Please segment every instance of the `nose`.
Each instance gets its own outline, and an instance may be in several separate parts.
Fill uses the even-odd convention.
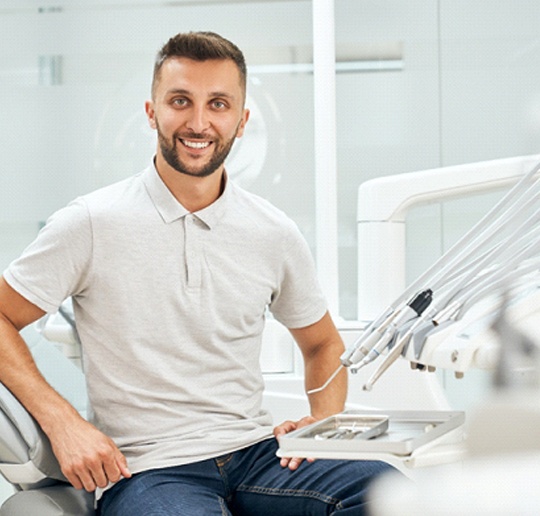
[[[209,128],[210,123],[206,106],[193,105],[189,112],[189,116],[186,123],[186,127],[192,131],[196,133],[202,133]]]

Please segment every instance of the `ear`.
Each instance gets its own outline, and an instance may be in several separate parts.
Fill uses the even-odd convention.
[[[249,119],[250,113],[249,109],[244,109],[244,111],[240,122],[238,128],[237,132],[236,137],[239,138],[243,136],[246,124]]]
[[[157,128],[156,124],[155,115],[154,105],[153,101],[150,100],[145,102],[145,110],[148,120],[149,124],[152,129],[156,129]]]

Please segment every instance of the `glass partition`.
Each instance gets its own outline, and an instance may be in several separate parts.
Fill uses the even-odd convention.
[[[21,241],[29,242],[47,216],[75,197],[138,172],[150,162],[155,148],[155,135],[146,122],[144,103],[149,96],[154,55],[164,42],[179,31],[208,30],[217,32],[237,43],[245,52],[249,67],[248,106],[252,112],[246,135],[237,142],[227,166],[230,175],[248,189],[267,198],[297,221],[313,248],[314,242],[313,111],[313,75],[298,68],[299,60],[309,60],[312,38],[310,2],[304,1],[230,2],[155,2],[61,1],[45,1],[4,2],[0,9],[0,134],[3,151],[0,155],[0,222],[2,229],[0,240],[2,268],[22,250]]]
[[[356,249],[363,244],[356,239],[356,197],[358,185],[371,178],[464,163],[538,153],[540,126],[540,52],[537,23],[540,18],[540,4],[534,0],[475,2],[464,0],[382,0],[375,2],[360,0],[336,0],[336,60],[363,60],[371,63],[371,69],[337,74],[338,168],[338,208],[341,314],[348,319],[356,319],[356,301],[363,293],[357,291],[356,272]],[[495,203],[496,194],[418,208],[410,216],[407,239],[407,278],[413,280]],[[397,59],[402,63],[400,67],[383,66]]]

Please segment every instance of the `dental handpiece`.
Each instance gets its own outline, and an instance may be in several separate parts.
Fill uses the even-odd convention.
[[[363,359],[357,364],[351,366],[351,372],[355,372],[366,365],[377,359],[384,350],[393,339],[399,327],[403,324],[421,315],[429,305],[432,299],[433,293],[431,289],[426,289],[415,296],[413,300],[405,306],[395,318],[389,324],[384,333]]]
[[[398,358],[401,354],[404,347],[410,340],[415,330],[427,320],[431,319],[432,317],[439,310],[434,308],[420,316],[398,341],[376,370],[367,381],[363,388],[363,390],[370,391],[375,383],[382,375]]]
[[[410,302],[395,309],[390,308],[385,311],[383,315],[373,322],[364,332],[342,355],[340,359],[343,366],[349,367],[359,363],[374,349],[384,349],[390,340],[381,348],[381,339],[386,339],[385,333],[389,327],[393,324],[397,327],[404,322],[416,316],[424,310],[431,303],[432,290],[428,289],[416,295]],[[400,322],[394,323],[397,318]],[[357,368],[352,371],[356,372]]]
[[[381,327],[386,327],[388,323],[396,314],[396,310],[392,307],[388,307],[382,314],[365,328],[359,338],[343,352],[340,358],[341,363],[345,368],[353,364],[353,355],[355,360],[358,361],[356,355],[361,352],[361,357],[365,356],[369,351],[373,345],[372,341],[376,341],[377,335],[372,334]]]
[[[322,386],[307,391],[307,394],[315,394],[325,389],[335,378],[344,367],[348,367],[361,362],[363,358],[371,354],[369,362],[373,360],[372,355],[375,359],[391,340],[396,330],[400,324],[420,315],[427,307],[431,302],[433,293],[431,289],[426,289],[418,294],[405,306],[400,310],[385,313],[385,317],[372,324],[370,328],[376,327],[369,335],[363,334],[353,345],[342,354],[340,365]],[[355,368],[350,367],[352,372],[356,372],[361,365]],[[390,337],[387,337],[387,330],[390,330],[391,325]],[[373,351],[377,347],[377,352]]]
[[[392,327],[388,328],[371,349],[367,355],[362,358],[359,362],[354,364],[350,366],[351,373],[356,373],[360,369],[366,365],[377,359],[394,338],[396,333],[396,326],[392,324]]]

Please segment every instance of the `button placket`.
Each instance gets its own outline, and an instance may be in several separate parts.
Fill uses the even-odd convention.
[[[198,236],[199,229],[197,223],[196,217],[191,214],[186,215],[184,220],[185,226],[185,242],[186,264],[187,283],[188,287],[198,288],[201,284],[201,249],[199,235]]]

